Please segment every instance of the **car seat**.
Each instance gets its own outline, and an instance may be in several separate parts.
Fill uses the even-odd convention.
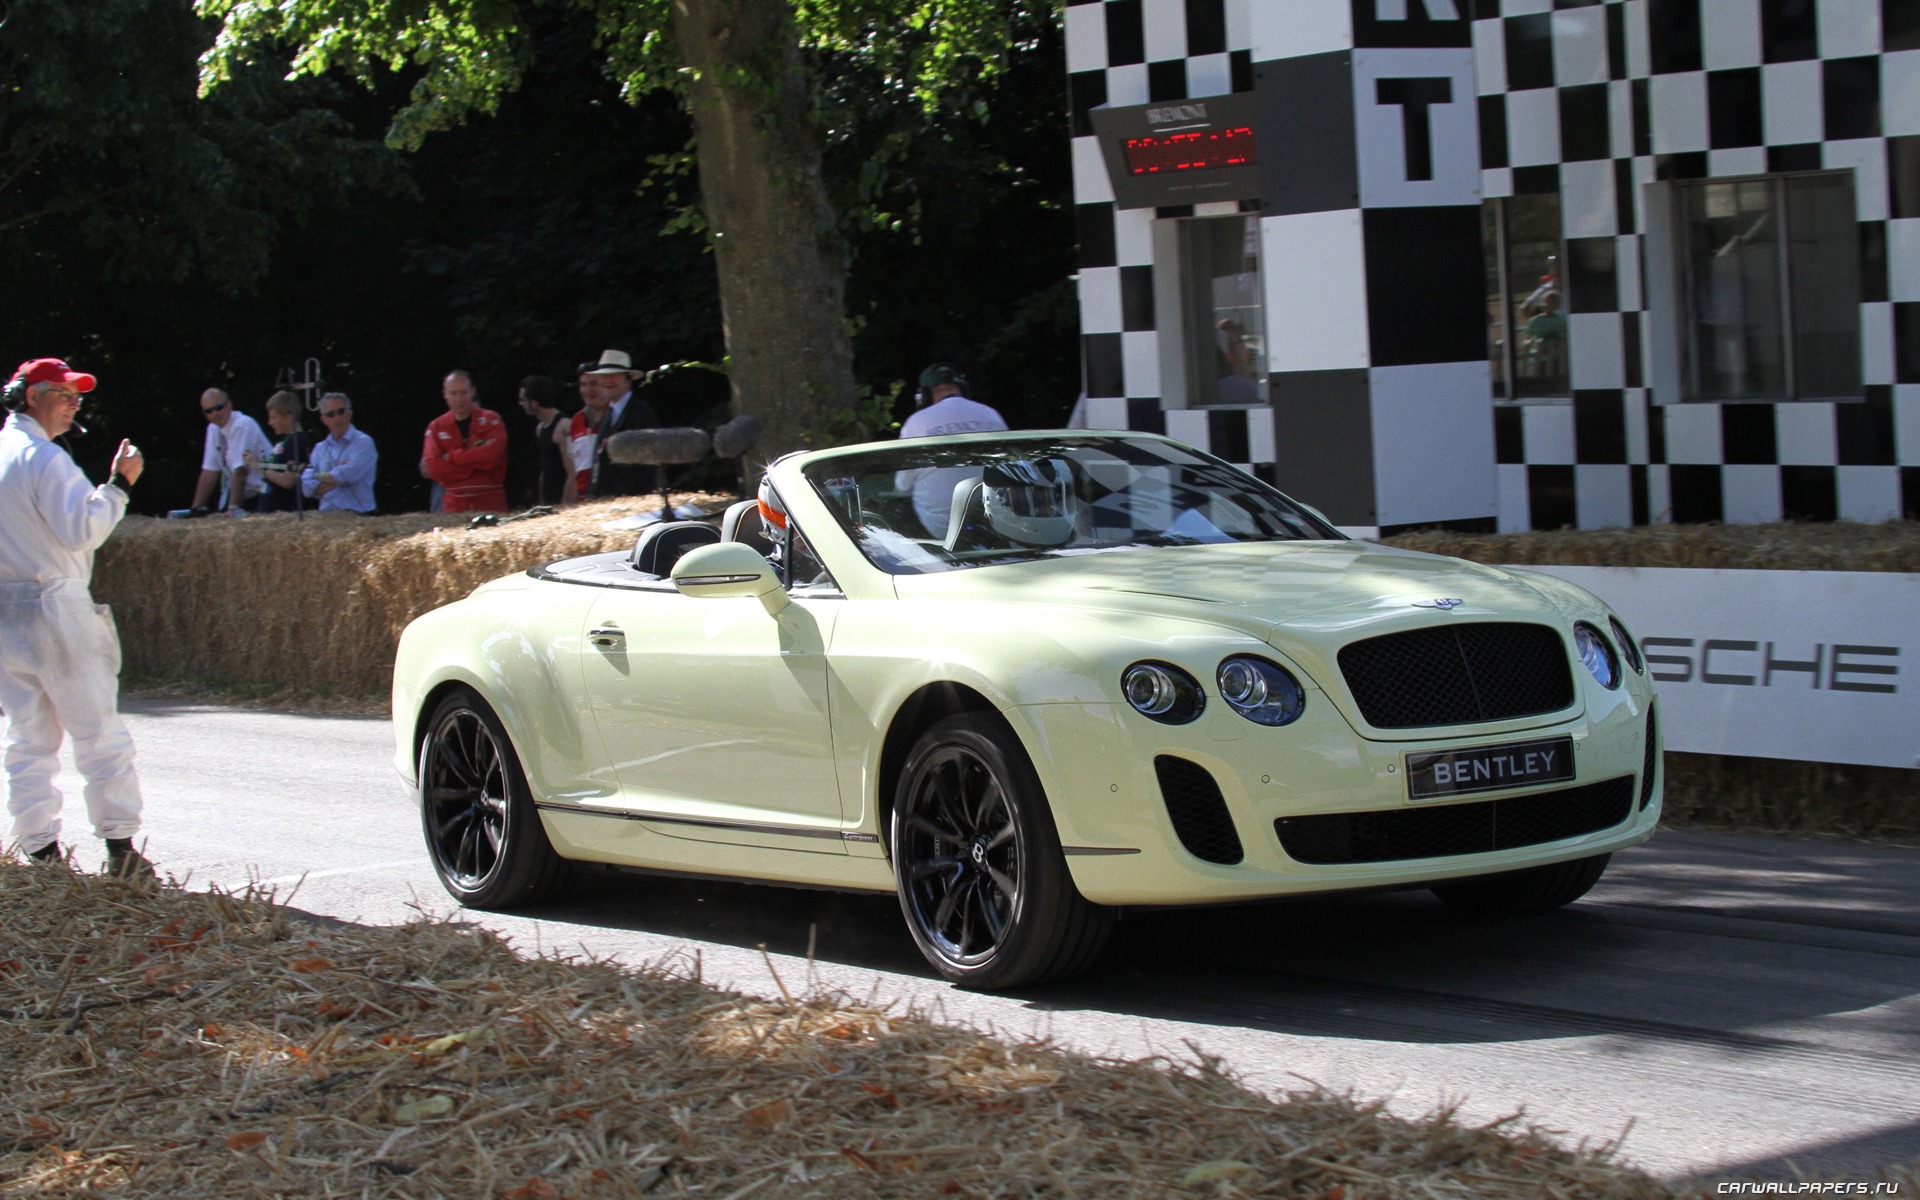
[[[722,540],[721,531],[709,523],[696,521],[671,521],[651,525],[640,534],[630,556],[630,565],[636,571],[660,578],[668,578],[677,559],[698,546],[717,543]]]

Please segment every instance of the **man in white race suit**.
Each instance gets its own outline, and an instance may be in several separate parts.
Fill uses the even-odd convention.
[[[112,481],[94,487],[64,448],[52,441],[73,427],[83,393],[93,389],[96,380],[57,359],[42,358],[23,363],[3,392],[8,415],[0,435],[0,618],[0,703],[7,720],[3,751],[12,821],[10,840],[34,860],[58,861],[61,795],[55,784],[62,738],[71,733],[90,818],[108,849],[108,872],[125,878],[153,882],[155,870],[131,841],[140,828],[142,801],[130,735],[116,710],[121,648],[109,613],[92,602],[89,587],[93,556],[125,514],[131,488],[144,470],[140,451],[123,439],[111,463]]]

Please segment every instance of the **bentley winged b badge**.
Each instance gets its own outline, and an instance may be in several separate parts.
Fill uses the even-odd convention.
[[[1458,598],[1436,598],[1412,602],[1413,606],[1430,608],[1445,611],[1449,611],[1463,604],[1465,600]]]

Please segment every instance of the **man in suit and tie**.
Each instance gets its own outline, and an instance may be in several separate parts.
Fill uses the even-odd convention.
[[[606,401],[597,433],[588,498],[602,498],[653,493],[659,489],[658,468],[650,465],[628,465],[611,462],[606,450],[607,440],[613,433],[658,428],[661,421],[647,402],[632,394],[632,381],[636,375],[627,352],[606,349],[595,364],[582,369],[582,385],[600,388],[600,398]]]

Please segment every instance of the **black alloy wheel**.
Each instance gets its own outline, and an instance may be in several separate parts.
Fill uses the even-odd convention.
[[[419,782],[423,829],[435,870],[449,893],[467,907],[509,908],[544,897],[560,883],[566,863],[554,853],[531,801],[518,758],[496,715],[475,693],[463,688],[447,696],[434,711],[420,755]]]
[[[1011,988],[1083,972],[1103,949],[1111,927],[1111,912],[1082,899],[1069,876],[1044,794],[1017,740],[996,719],[980,714],[960,714],[938,723],[922,736],[907,761],[895,796],[891,846],[900,901],[912,935],[931,964],[947,979],[977,988]]]

